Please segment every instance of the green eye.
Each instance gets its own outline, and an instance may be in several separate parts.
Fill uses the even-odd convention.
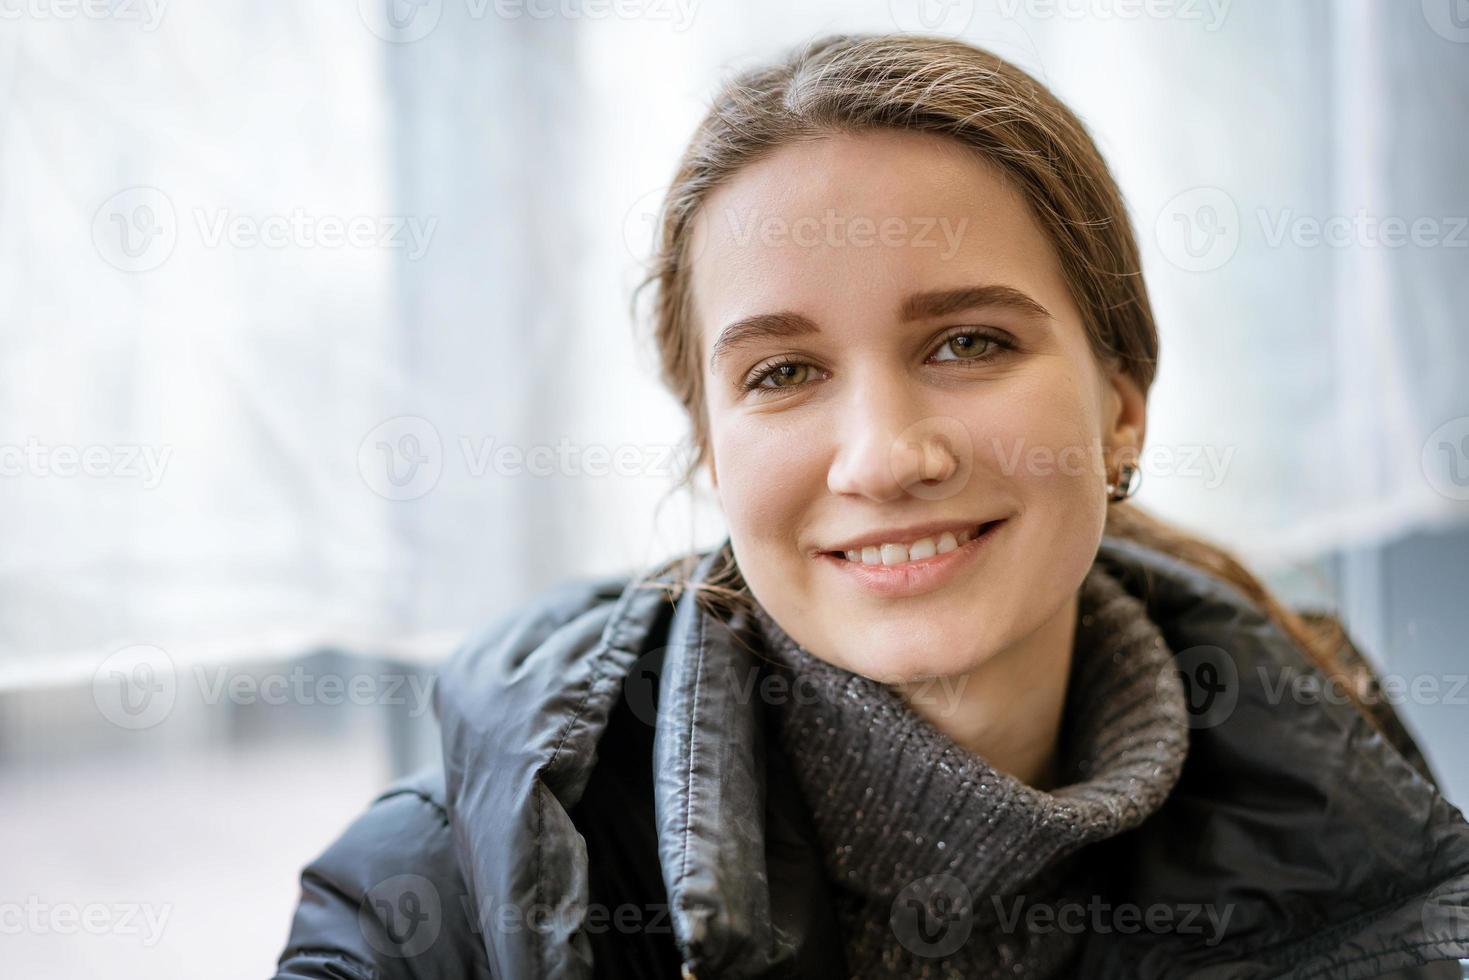
[[[747,387],[764,389],[794,387],[809,379],[812,369],[810,365],[794,361],[771,365],[753,377]]]
[[[943,338],[924,363],[938,362],[963,363],[976,367],[994,362],[1019,350],[1016,342],[1000,332],[969,328],[956,331]],[[826,375],[814,365],[791,358],[764,365],[751,373],[739,386],[744,391],[763,395],[776,390],[801,388],[809,382],[822,380]]]
[[[788,383],[794,384],[804,380],[809,371],[808,365],[786,363],[778,366],[770,374],[771,379],[776,382],[775,386],[780,387],[784,386]]]
[[[981,358],[996,344],[995,340],[985,335],[978,333],[969,332],[956,334],[946,339],[941,347],[954,354],[952,358],[936,358],[940,359],[963,360]]]

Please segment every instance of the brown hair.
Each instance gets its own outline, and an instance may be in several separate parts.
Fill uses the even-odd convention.
[[[1063,274],[1082,315],[1089,345],[1100,360],[1125,372],[1146,395],[1156,373],[1159,343],[1136,243],[1122,196],[1101,155],[1079,119],[1036,79],[994,54],[956,40],[912,35],[835,35],[809,42],[779,62],[744,72],[724,84],[690,140],[664,201],[652,269],[638,291],[653,286],[653,331],[664,383],[682,404],[691,422],[692,455],[682,483],[688,484],[708,458],[708,429],[698,337],[693,325],[687,252],[694,219],[707,195],[741,169],[783,144],[833,133],[890,128],[945,135],[979,151],[1021,191],[1059,256]],[[1186,533],[1126,501],[1110,503],[1104,532],[1167,553],[1232,584],[1263,609],[1327,675],[1339,679],[1361,708],[1363,676],[1349,677],[1337,659],[1347,636],[1333,617],[1300,615],[1283,605],[1226,549]],[[750,598],[731,561],[696,588],[721,604],[738,604]]]

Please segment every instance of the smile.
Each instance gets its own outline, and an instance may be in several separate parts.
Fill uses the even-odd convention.
[[[940,588],[973,563],[1009,519],[1001,519],[977,525],[939,532],[912,540],[865,544],[861,547],[817,553],[818,560],[858,588],[882,597],[891,598],[917,595]]]
[[[919,561],[954,551],[999,522],[995,521],[985,524],[966,527],[929,536],[921,537],[909,542],[892,542],[852,549],[832,554],[840,554],[848,561],[869,565],[895,566],[913,561]]]

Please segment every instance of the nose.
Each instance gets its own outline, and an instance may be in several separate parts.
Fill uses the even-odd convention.
[[[828,489],[832,494],[861,496],[877,502],[891,502],[907,496],[931,497],[960,475],[965,454],[962,444],[967,434],[956,420],[924,413],[921,403],[898,381],[854,384],[842,408],[841,418],[832,429],[838,445],[828,472]]]

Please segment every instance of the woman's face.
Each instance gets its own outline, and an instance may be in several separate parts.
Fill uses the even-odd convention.
[[[711,473],[743,577],[756,598],[799,644],[833,664],[887,683],[969,672],[1029,636],[1072,599],[1097,552],[1105,520],[1105,447],[1141,446],[1142,396],[1131,382],[1104,371],[1090,350],[1055,252],[1019,194],[973,151],[940,136],[880,130],[788,145],[746,168],[708,197],[696,220],[691,244],[694,321],[700,333],[709,425]]]

